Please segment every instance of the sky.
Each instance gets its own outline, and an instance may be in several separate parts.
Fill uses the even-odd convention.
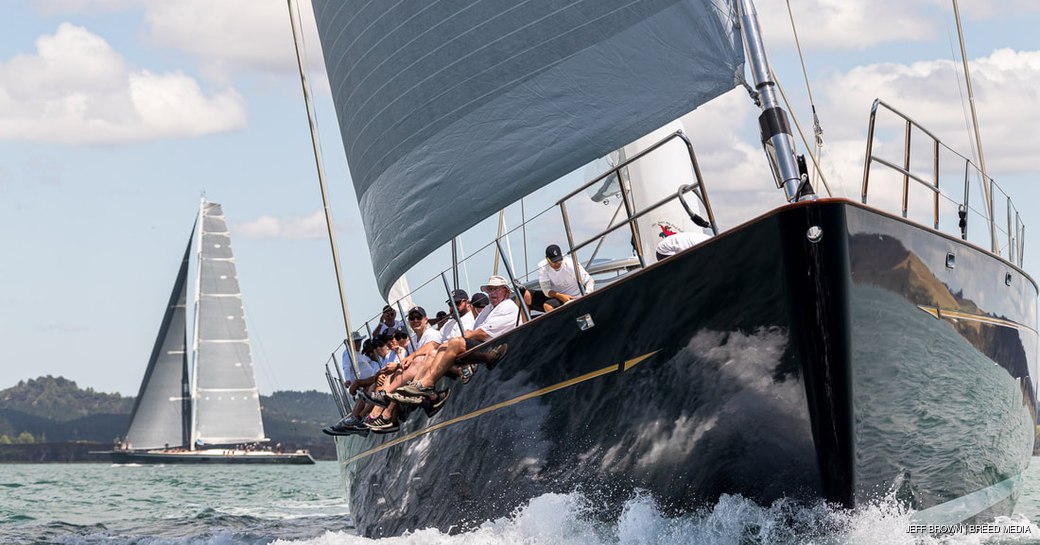
[[[202,195],[223,205],[230,226],[260,391],[326,389],[322,366],[345,336],[286,5],[282,0],[16,0],[5,3],[0,43],[0,389],[40,375],[63,375],[84,387],[133,395],[138,388]],[[868,111],[877,97],[910,115],[964,155],[971,156],[959,53],[950,3],[940,0],[791,0],[816,109],[823,129],[822,169],[834,195],[859,199]],[[1040,5],[1032,0],[962,1],[961,10],[988,173],[1012,196],[1028,228],[1040,219],[1038,122],[1040,118]],[[737,88],[682,119],[696,147],[721,227],[731,227],[783,202],[769,175],[757,138],[756,113],[744,90]],[[301,5],[308,77],[312,84],[321,145],[351,316],[356,328],[381,308],[308,3]],[[798,121],[811,132],[812,116],[785,2],[770,0],[757,5],[769,55]],[[540,210],[580,176],[575,174],[532,195],[526,211]],[[494,217],[463,238],[463,247],[474,250],[495,235]],[[1039,235],[1026,234],[1025,270],[1035,276],[1040,272],[1040,257],[1027,245]],[[444,266],[422,263],[409,277],[414,288]],[[878,185],[877,203],[890,205],[898,184]],[[518,236],[512,236],[510,250],[518,269],[525,264]],[[464,270],[464,284],[475,289],[483,272]],[[890,138],[877,145],[878,153],[897,151],[902,144]],[[516,206],[506,210],[507,225],[514,228],[520,217]],[[599,218],[607,208],[589,206],[582,217]],[[529,251],[527,269],[540,258],[540,246]]]

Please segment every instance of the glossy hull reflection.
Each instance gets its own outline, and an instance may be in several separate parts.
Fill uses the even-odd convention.
[[[986,512],[1008,512],[1017,492],[1013,484],[1029,460],[1035,416],[1036,287],[1028,277],[1005,262],[961,242],[847,201],[823,200],[788,206],[729,231],[689,251],[652,266],[505,335],[484,349],[507,342],[508,354],[492,371],[482,368],[468,385],[452,384],[453,398],[434,420],[415,412],[397,435],[337,438],[337,452],[357,528],[367,536],[391,535],[422,527],[456,530],[508,513],[536,495],[579,490],[609,514],[638,490],[648,490],[666,512],[678,512],[733,492],[766,504],[783,496],[810,502],[820,498],[850,506],[893,493],[931,516],[964,519]],[[943,512],[945,503],[981,490],[989,490],[970,512]],[[982,318],[951,320],[934,308]],[[577,318],[589,314],[596,326],[582,332]],[[945,269],[946,252],[957,252],[957,268]],[[805,236],[813,225],[823,230],[816,243]],[[1004,284],[1005,271],[1014,275],[1011,287]]]

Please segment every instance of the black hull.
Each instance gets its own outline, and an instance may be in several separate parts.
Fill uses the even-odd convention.
[[[97,454],[107,454],[113,463],[122,464],[204,464],[208,465],[217,464],[225,465],[232,464],[274,464],[311,465],[315,463],[312,457],[307,452],[287,453],[262,452],[214,454],[205,453],[148,451],[140,452],[112,451]]]
[[[453,384],[453,398],[432,422],[416,412],[395,436],[337,437],[337,452],[354,520],[364,536],[390,535],[417,528],[457,529],[508,513],[537,495],[579,489],[596,504],[616,509],[638,489],[648,490],[666,512],[677,512],[733,492],[766,504],[782,497],[852,506],[892,493],[918,510],[922,520],[953,521],[1010,512],[1031,453],[1036,409],[1036,285],[1021,270],[964,242],[847,201],[823,200],[784,207],[626,278],[501,337],[487,347],[508,343],[508,354],[492,372],[482,368],[468,385]],[[589,314],[596,326],[581,332],[577,317]],[[806,238],[811,226],[823,229],[818,243]],[[946,253],[955,253],[956,267],[946,268]]]

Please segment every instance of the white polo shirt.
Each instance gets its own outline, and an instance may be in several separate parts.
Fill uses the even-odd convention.
[[[656,252],[665,256],[671,256],[676,254],[710,238],[710,237],[702,232],[695,231],[691,232],[680,232],[667,237],[660,242],[656,248]]]
[[[547,296],[550,289],[570,296],[580,296],[581,292],[574,273],[573,259],[564,257],[559,270],[553,269],[549,264],[548,260],[542,260],[539,264],[539,286],[542,292]],[[579,269],[582,283],[590,292],[593,285],[591,277],[579,262]]]
[[[452,316],[442,327],[440,342],[443,344],[453,337],[461,337],[463,332],[458,330],[458,324]],[[460,317],[463,328],[463,331],[468,330],[473,330],[474,318],[471,312],[467,311]]]
[[[483,309],[476,319],[473,329],[481,329],[492,338],[497,337],[506,332],[511,330],[517,326],[519,312],[519,308],[512,299],[505,299],[496,306],[488,306]]]
[[[379,368],[371,359],[359,352],[356,353],[357,364],[360,377],[356,377],[350,359],[348,352],[344,351],[342,358],[342,365],[344,380],[352,382],[356,380],[364,380],[370,378],[375,375]]]
[[[380,320],[373,332],[374,337],[387,334],[392,334],[397,331],[406,331],[403,321],[395,320],[392,326],[388,326]]]
[[[415,334],[411,335],[412,342],[417,350],[427,343],[432,342],[441,343],[441,333],[432,327],[428,326],[421,337],[417,339]]]

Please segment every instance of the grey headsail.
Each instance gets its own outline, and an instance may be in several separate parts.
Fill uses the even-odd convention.
[[[379,286],[384,296],[396,279],[427,254],[482,219],[555,179],[644,135],[738,85],[743,71],[743,54],[733,3],[727,0],[524,0],[447,0],[423,2],[312,0],[348,163],[358,199]]]
[[[198,266],[194,376],[195,424],[193,436],[197,444],[228,444],[265,441],[254,371],[242,300],[227,226],[220,204],[205,201],[202,206]]]
[[[128,449],[148,449],[184,446],[188,444],[190,425],[190,396],[188,380],[188,365],[186,345],[186,296],[189,260],[194,232],[193,228],[160,327],[139,392],[135,401],[125,439]]]

